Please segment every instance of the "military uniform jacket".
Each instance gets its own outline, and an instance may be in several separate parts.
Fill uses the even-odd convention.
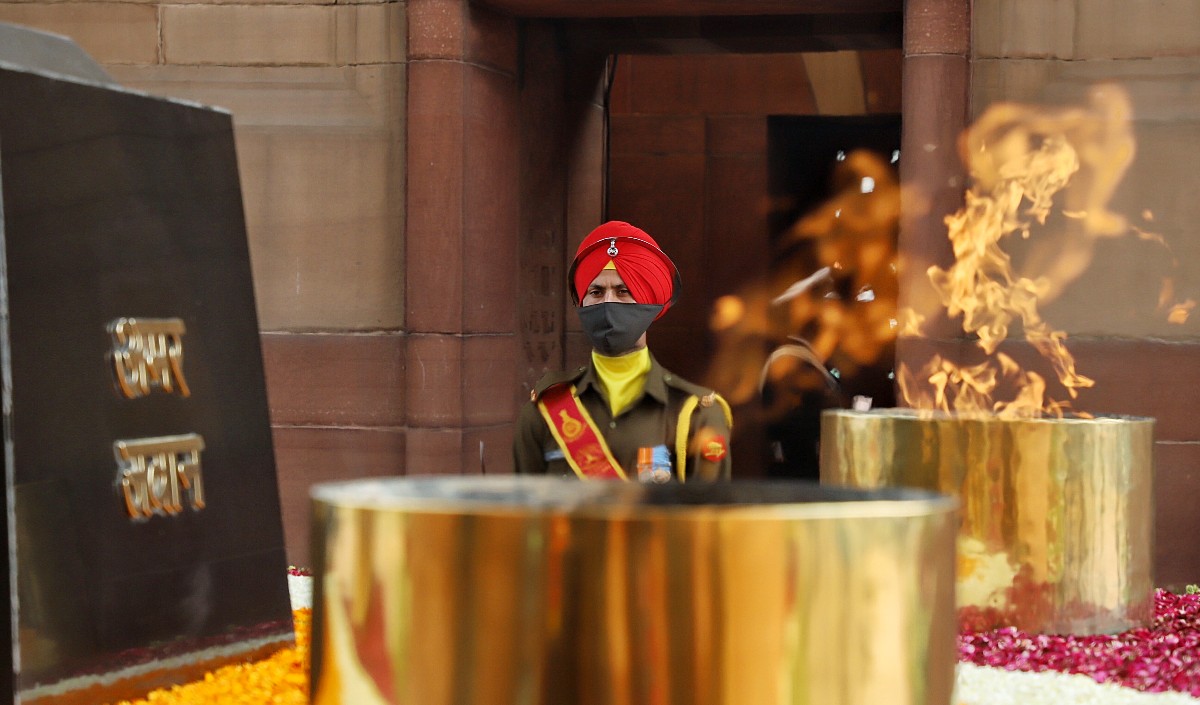
[[[537,399],[550,387],[560,384],[575,385],[577,397],[603,435],[614,457],[630,479],[636,479],[637,448],[665,445],[670,451],[673,477],[679,478],[680,459],[676,457],[677,423],[685,405],[694,405],[688,435],[685,480],[730,479],[731,459],[729,451],[730,429],[723,400],[718,400],[714,392],[687,381],[665,369],[652,356],[642,394],[614,418],[597,373],[592,364],[570,371],[547,374],[535,385],[530,402],[521,409],[513,447],[515,468],[517,473],[575,476],[537,406]],[[696,396],[700,402],[687,402]]]

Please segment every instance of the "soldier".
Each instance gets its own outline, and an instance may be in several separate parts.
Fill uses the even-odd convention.
[[[685,380],[661,367],[646,346],[646,331],[676,300],[680,279],[674,264],[647,233],[628,223],[613,221],[595,228],[580,244],[567,279],[580,321],[593,346],[589,364],[570,371],[546,374],[533,388],[530,403],[521,410],[514,441],[514,460],[517,473],[575,476],[585,479],[638,479],[655,482],[730,479],[731,469],[729,445],[732,417],[728,404],[716,393]]]

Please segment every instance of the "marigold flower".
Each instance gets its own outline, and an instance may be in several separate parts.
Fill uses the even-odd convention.
[[[303,608],[293,611],[296,642],[292,646],[283,648],[264,659],[251,663],[231,664],[207,673],[202,680],[153,691],[142,699],[121,701],[113,705],[261,705],[268,702],[277,705],[307,705],[309,686],[309,647],[311,631],[311,609]]]

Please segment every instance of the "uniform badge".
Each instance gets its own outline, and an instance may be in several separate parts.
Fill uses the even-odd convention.
[[[583,422],[570,416],[566,410],[560,411],[561,424],[560,428],[565,439],[569,442],[573,442],[577,440],[582,436],[584,429]]]
[[[725,437],[721,435],[715,435],[705,443],[702,452],[702,456],[707,460],[711,462],[717,462],[723,459],[727,452],[727,445]]]

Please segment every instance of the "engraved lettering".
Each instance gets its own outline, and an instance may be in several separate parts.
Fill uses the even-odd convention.
[[[144,520],[156,515],[176,515],[183,511],[185,494],[192,509],[197,511],[205,508],[200,453],[205,447],[202,437],[196,433],[183,435],[114,441],[113,447],[118,469],[117,483],[121,490],[128,516],[135,520]]]
[[[122,396],[131,399],[146,396],[156,389],[168,394],[176,393],[184,398],[190,396],[190,391],[183,373],[183,336],[186,330],[182,319],[119,318],[106,327],[112,338],[113,348],[109,355],[113,365],[117,389]]]

